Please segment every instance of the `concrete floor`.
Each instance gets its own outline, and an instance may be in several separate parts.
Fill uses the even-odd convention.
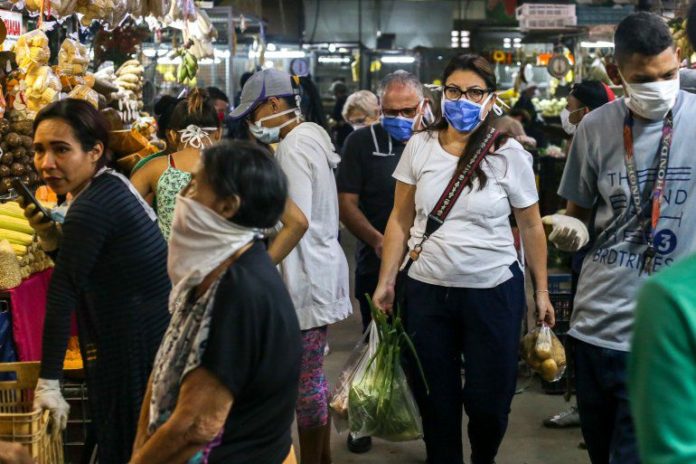
[[[517,388],[525,390],[516,396],[513,402],[508,431],[502,444],[497,460],[497,464],[586,464],[590,462],[585,451],[578,448],[582,439],[579,429],[561,430],[550,430],[542,426],[542,420],[568,407],[562,396],[551,396],[543,393],[537,379],[532,380],[521,377]],[[375,439],[372,451],[362,455],[356,455],[349,452],[346,447],[346,433],[339,435],[334,428],[332,439],[333,462],[337,464],[360,463],[395,463],[406,464],[425,463],[425,448],[422,441],[402,443],[390,443]],[[355,309],[353,316],[345,321],[331,326],[329,333],[329,341],[331,352],[325,362],[325,368],[332,387],[360,334],[360,320],[359,311]],[[354,268],[353,252],[356,240],[344,230],[341,235],[351,269],[351,275]],[[465,438],[465,457],[469,454],[467,441]],[[466,423],[462,433],[466,438]],[[297,441],[295,447],[299,450]]]

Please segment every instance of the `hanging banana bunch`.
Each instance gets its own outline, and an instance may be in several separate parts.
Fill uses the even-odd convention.
[[[192,88],[197,85],[197,81],[196,77],[198,70],[198,59],[185,47],[175,49],[174,56],[180,56],[181,61],[177,68],[176,78],[179,83],[186,85]]]

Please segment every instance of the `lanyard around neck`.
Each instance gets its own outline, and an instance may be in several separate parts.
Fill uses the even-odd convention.
[[[387,134],[388,140],[388,153],[381,153],[374,127],[376,126],[373,123],[370,127],[372,137],[375,149],[373,153],[374,156],[387,157],[394,155],[393,150],[392,138],[391,135]]]
[[[643,209],[642,200],[634,154],[633,128],[634,120],[632,112],[629,110],[624,122],[624,128],[623,133],[627,174],[632,202],[638,218],[640,229],[644,230],[649,225],[646,235],[648,246],[645,257],[644,268],[650,274],[652,270],[652,261],[656,253],[654,245],[654,240],[661,211],[661,202],[665,187],[673,130],[673,116],[671,111],[666,115],[663,126],[661,139],[658,150],[658,162],[656,176],[651,198],[652,210],[650,220],[641,221]]]

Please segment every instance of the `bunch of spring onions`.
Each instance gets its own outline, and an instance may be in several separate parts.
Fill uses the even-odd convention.
[[[427,386],[421,365],[412,342],[404,329],[398,310],[391,319],[376,308],[368,295],[368,300],[371,306],[374,323],[370,328],[377,331],[378,343],[372,345],[364,361],[359,364],[349,393],[348,410],[350,429],[357,436],[372,436],[391,441],[405,441],[418,439],[423,435],[418,409],[401,364],[402,347],[407,347],[414,359],[427,390]]]

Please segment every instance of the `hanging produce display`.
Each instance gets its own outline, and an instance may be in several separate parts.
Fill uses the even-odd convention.
[[[198,60],[187,48],[179,48],[172,53],[174,57],[180,57],[181,61],[177,68],[177,82],[193,87],[197,86],[197,81],[196,77],[198,70]]]
[[[694,49],[686,33],[687,21],[685,18],[678,17],[671,19],[668,23],[668,25],[672,34],[675,45],[681,50],[681,56],[685,59],[695,61],[692,56],[694,53]]]

